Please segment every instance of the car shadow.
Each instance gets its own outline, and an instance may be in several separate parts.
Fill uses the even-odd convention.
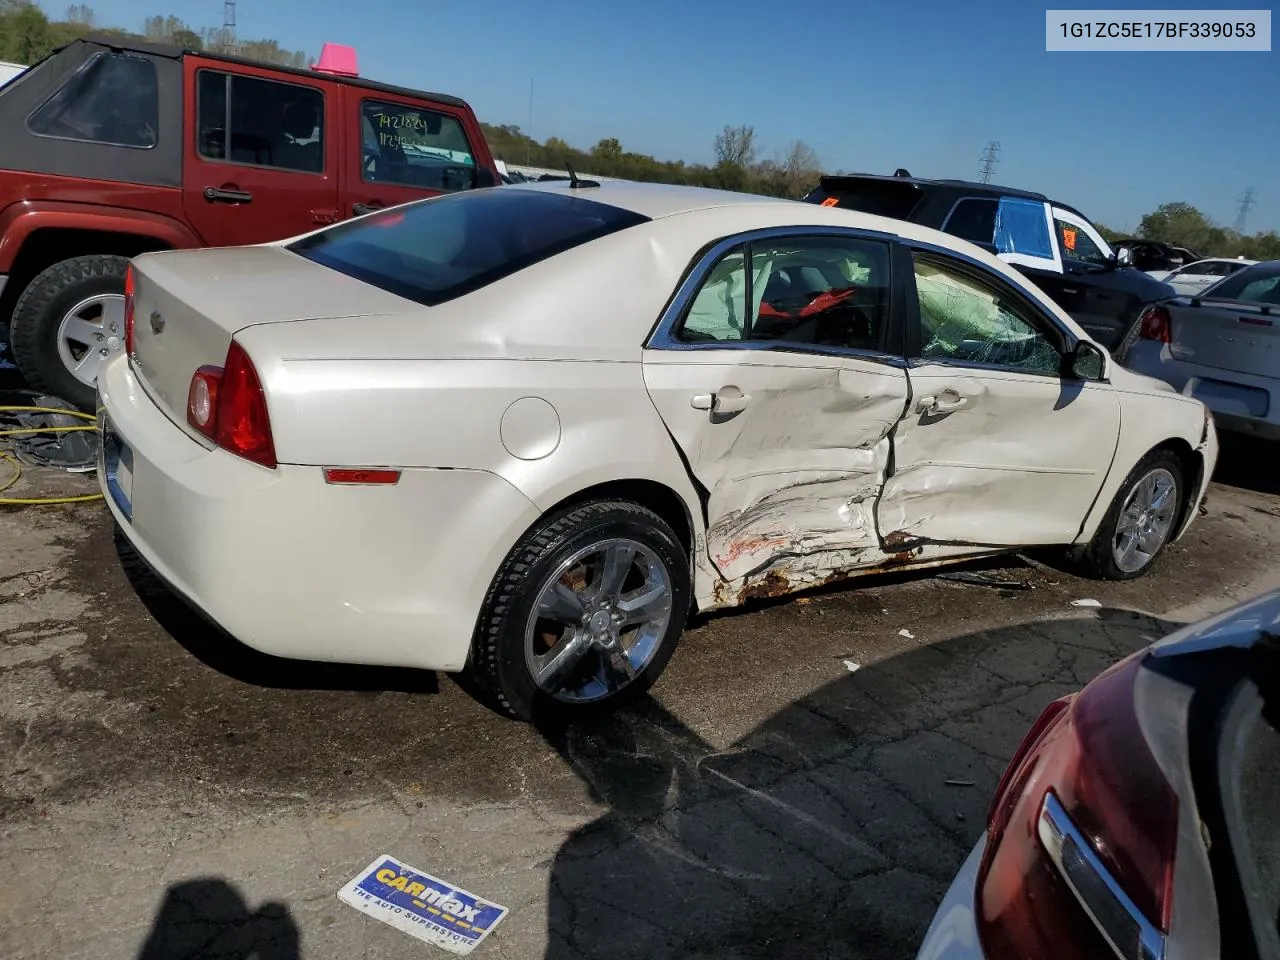
[[[273,656],[254,649],[232,637],[172,593],[119,534],[114,537],[114,546],[122,570],[131,587],[154,620],[189,653],[207,666],[231,678],[249,684],[274,689],[434,694],[439,692],[440,684],[436,672],[395,667],[378,667],[288,659]]]
[[[1052,700],[1076,690],[1112,663],[1178,626],[1126,611],[1103,609],[1094,616],[1031,623],[976,633],[869,664],[852,673],[835,663],[842,676],[790,705],[745,735],[716,743],[717,718],[702,737],[651,697],[601,717],[571,722],[540,721],[540,731],[606,812],[571,835],[554,857],[549,884],[547,960],[610,958],[870,958],[914,956],[941,897],[985,825],[987,807],[1009,756],[1041,710]]]
[[[251,913],[241,894],[224,879],[203,878],[175,884],[167,890],[154,923],[136,960],[203,960],[216,957],[220,960],[300,960],[300,931],[286,906],[278,903],[265,903]]]
[[[1275,495],[1280,494],[1280,471],[1277,467],[1277,457],[1280,453],[1280,443],[1235,434],[1221,433],[1219,437],[1220,449],[1218,461],[1213,478],[1215,482],[1260,493]]]

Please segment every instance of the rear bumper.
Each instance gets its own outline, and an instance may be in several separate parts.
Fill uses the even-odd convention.
[[[1154,377],[1168,383],[1178,391],[1201,400],[1212,412],[1219,431],[1247,434],[1273,440],[1280,440],[1280,379],[1236,372],[1205,366],[1173,357],[1167,345],[1147,340],[1138,340],[1133,344],[1125,358],[1125,366],[1139,373]]]
[[[972,850],[951,885],[934,917],[916,960],[984,960],[984,955],[978,936],[975,912],[978,873],[981,861],[986,849],[986,837],[985,832]]]
[[[395,486],[335,486],[324,483],[321,468],[282,464],[273,471],[196,443],[154,406],[121,356],[105,366],[98,381],[100,411],[132,453],[131,510],[123,509],[107,483],[105,464],[99,461],[99,480],[116,523],[139,554],[172,589],[233,637],[258,650],[280,657],[455,671],[465,664],[476,620],[493,574],[513,542],[538,516],[537,508],[505,480],[485,471],[406,469]]]

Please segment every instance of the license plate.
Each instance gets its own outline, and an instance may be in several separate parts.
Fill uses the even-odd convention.
[[[126,519],[131,520],[132,507],[133,459],[132,450],[115,431],[109,419],[103,416],[101,446],[103,453],[106,484],[113,501],[124,515]]]

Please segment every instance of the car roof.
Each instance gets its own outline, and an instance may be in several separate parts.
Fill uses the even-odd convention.
[[[569,180],[535,181],[505,185],[502,190],[523,190],[576,196],[624,209],[651,219],[658,219],[703,209],[732,206],[794,204],[807,212],[813,206],[778,198],[701,187],[621,180],[593,181],[583,177],[580,182],[599,185],[574,188]]]
[[[227,54],[189,48],[180,45],[156,43],[112,34],[95,33],[74,40],[56,49],[54,53],[76,44],[85,44],[105,47],[114,50],[137,52],[164,58],[179,60],[188,55],[198,56],[205,59],[239,65],[257,67],[313,80],[323,80],[383,92],[427,100],[450,106],[468,107],[466,101],[455,96],[396,86],[357,77],[348,77],[307,69],[283,66]]]
[[[1044,201],[1048,201],[1048,197],[1040,193],[986,183],[956,179],[931,179],[916,177],[857,173],[850,174],[825,175],[820,179],[821,187],[829,192],[840,189],[841,183],[857,183],[882,182],[888,184],[908,183],[922,190],[945,188],[964,191],[971,196],[987,196],[994,197],[1007,196]],[[1054,204],[1069,210],[1064,204]]]

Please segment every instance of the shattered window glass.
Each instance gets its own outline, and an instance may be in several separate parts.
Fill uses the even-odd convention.
[[[916,257],[915,268],[921,328],[921,356],[925,358],[964,361],[1041,374],[1059,375],[1062,356],[1053,344],[998,294],[981,282],[927,259]]]

